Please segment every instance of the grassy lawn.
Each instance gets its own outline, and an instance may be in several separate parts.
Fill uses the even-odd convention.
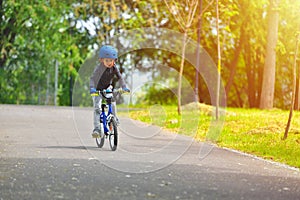
[[[221,117],[218,124],[212,117],[212,108],[205,105],[194,105],[183,106],[182,116],[177,115],[177,106],[165,106],[157,105],[146,107],[136,107],[128,112],[123,114],[137,120],[156,125],[177,133],[191,136],[200,141],[211,141],[222,147],[226,147],[238,150],[271,160],[283,163],[300,168],[300,112],[294,112],[293,118],[288,137],[286,140],[282,140],[288,118],[289,112],[277,109],[269,110],[247,109],[242,109],[226,108],[226,117]]]

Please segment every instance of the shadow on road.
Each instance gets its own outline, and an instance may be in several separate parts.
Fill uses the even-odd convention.
[[[42,147],[40,148],[55,149],[72,149],[87,150],[89,148],[97,148],[95,147],[78,146],[44,146],[46,147]]]

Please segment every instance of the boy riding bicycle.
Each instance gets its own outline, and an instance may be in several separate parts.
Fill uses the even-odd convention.
[[[113,47],[109,45],[105,45],[100,48],[99,57],[100,64],[95,68],[90,78],[90,94],[92,95],[98,92],[96,91],[107,89],[112,83],[114,76],[116,76],[119,80],[123,90],[129,92],[129,89],[127,89],[125,82],[119,70],[116,66],[116,63],[118,56],[117,50]],[[96,138],[99,137],[100,129],[100,114],[101,110],[102,96],[101,95],[97,96],[92,96],[93,100],[94,116],[93,121],[94,119],[94,127],[92,137]],[[118,122],[118,118],[116,116],[116,103],[113,99],[112,106],[113,112]]]

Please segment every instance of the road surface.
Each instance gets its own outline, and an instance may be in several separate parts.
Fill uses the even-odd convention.
[[[32,106],[0,105],[0,199],[114,199],[118,200],[151,199],[268,199],[300,199],[300,171],[288,167],[206,144],[195,142],[191,138],[170,133],[153,126],[149,126],[129,119],[125,117],[120,118],[121,124],[119,128],[120,140],[117,152],[111,152],[106,142],[102,149],[97,148],[95,143],[90,134],[92,127],[92,110],[87,108],[52,107]]]

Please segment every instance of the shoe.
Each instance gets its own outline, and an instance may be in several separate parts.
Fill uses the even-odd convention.
[[[92,135],[93,138],[100,138],[101,137],[100,134],[100,130],[98,129],[94,129]]]

